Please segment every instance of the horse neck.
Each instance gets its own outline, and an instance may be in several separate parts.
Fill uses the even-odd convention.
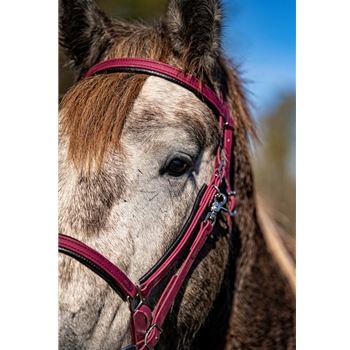
[[[295,336],[293,332],[295,325],[295,297],[288,281],[274,257],[269,250],[258,220],[255,193],[253,182],[253,174],[246,144],[240,138],[236,136],[235,155],[235,186],[238,196],[237,214],[235,218],[235,229],[232,234],[234,255],[234,285],[233,292],[232,309],[226,336],[226,349],[249,348],[257,344],[263,349],[280,348],[287,348],[295,346]],[[279,334],[284,334],[284,339],[280,338]],[[270,320],[274,320],[273,325]]]

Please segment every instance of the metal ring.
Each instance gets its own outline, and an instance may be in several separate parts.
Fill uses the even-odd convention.
[[[134,298],[129,298],[131,297],[129,296],[127,296],[127,300],[129,303],[129,308],[132,313],[136,311],[143,305],[145,300],[141,292],[140,287],[138,287],[138,290]],[[139,297],[140,300],[135,308],[132,307],[132,303],[135,299],[137,297]]]
[[[148,345],[147,340],[149,335],[152,329],[156,327],[160,332],[161,333],[163,332],[162,328],[156,323],[154,323],[149,329],[146,333],[144,343],[148,350],[154,350]]]

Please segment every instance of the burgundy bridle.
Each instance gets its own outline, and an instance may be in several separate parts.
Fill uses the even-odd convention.
[[[116,266],[99,253],[78,240],[59,233],[59,251],[74,258],[88,267],[104,279],[117,293],[123,300],[129,302],[131,314],[130,323],[130,330],[133,344],[123,349],[135,349],[139,350],[152,349],[159,341],[163,323],[194,261],[213,229],[216,222],[216,216],[222,210],[227,212],[227,222],[230,232],[232,227],[231,216],[235,215],[236,199],[230,181],[230,167],[233,148],[233,133],[234,125],[228,108],[222,96],[218,97],[213,90],[193,76],[184,73],[180,70],[167,64],[147,59],[133,58],[120,58],[101,62],[90,69],[85,76],[85,79],[95,74],[119,72],[128,72],[158,76],[178,84],[192,92],[211,108],[218,117],[219,123],[223,131],[222,141],[217,150],[215,170],[208,186],[204,185],[199,194],[189,217],[183,229],[173,244],[150,271],[139,279],[140,286],[136,285]],[[192,242],[188,254],[178,272],[171,277],[152,312],[147,303],[147,298],[155,287],[168,273],[188,246]],[[195,231],[198,223],[200,223],[199,230],[196,235]],[[225,189],[223,193],[220,188],[223,183]]]

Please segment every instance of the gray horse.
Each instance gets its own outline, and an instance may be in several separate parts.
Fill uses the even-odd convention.
[[[170,0],[163,20],[153,25],[112,21],[90,0],[60,0],[60,43],[78,80],[61,101],[59,116],[59,232],[78,239],[102,254],[122,270],[135,282],[155,265],[183,228],[202,185],[209,182],[215,166],[216,150],[220,142],[221,132],[217,119],[210,108],[190,91],[160,77],[129,73],[100,74],[84,80],[85,73],[98,62],[121,57],[138,57],[164,62],[194,76],[217,92],[222,91],[235,122],[231,175],[237,195],[237,213],[230,231],[224,215],[220,215],[214,230],[201,250],[164,323],[162,337],[156,349],[295,349],[295,294],[279,261],[269,249],[259,224],[247,138],[255,136],[255,125],[250,115],[240,79],[234,67],[225,57],[221,49],[222,9],[220,0]],[[103,279],[70,257],[59,254],[59,349],[121,349],[131,343],[129,332],[129,308]],[[151,293],[148,303],[151,307],[156,303],[169,277]],[[173,272],[180,267],[175,264]]]

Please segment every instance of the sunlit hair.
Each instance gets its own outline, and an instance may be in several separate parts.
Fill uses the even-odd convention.
[[[147,77],[146,75],[138,75],[127,73],[120,73],[118,74],[108,74],[98,75],[81,81],[71,88],[62,100],[61,105],[60,131],[63,137],[67,137],[69,141],[68,146],[68,160],[72,160],[78,168],[83,168],[90,169],[93,160],[99,169],[101,165],[105,154],[111,151],[115,147],[119,148],[119,140],[126,116],[129,112]]]

